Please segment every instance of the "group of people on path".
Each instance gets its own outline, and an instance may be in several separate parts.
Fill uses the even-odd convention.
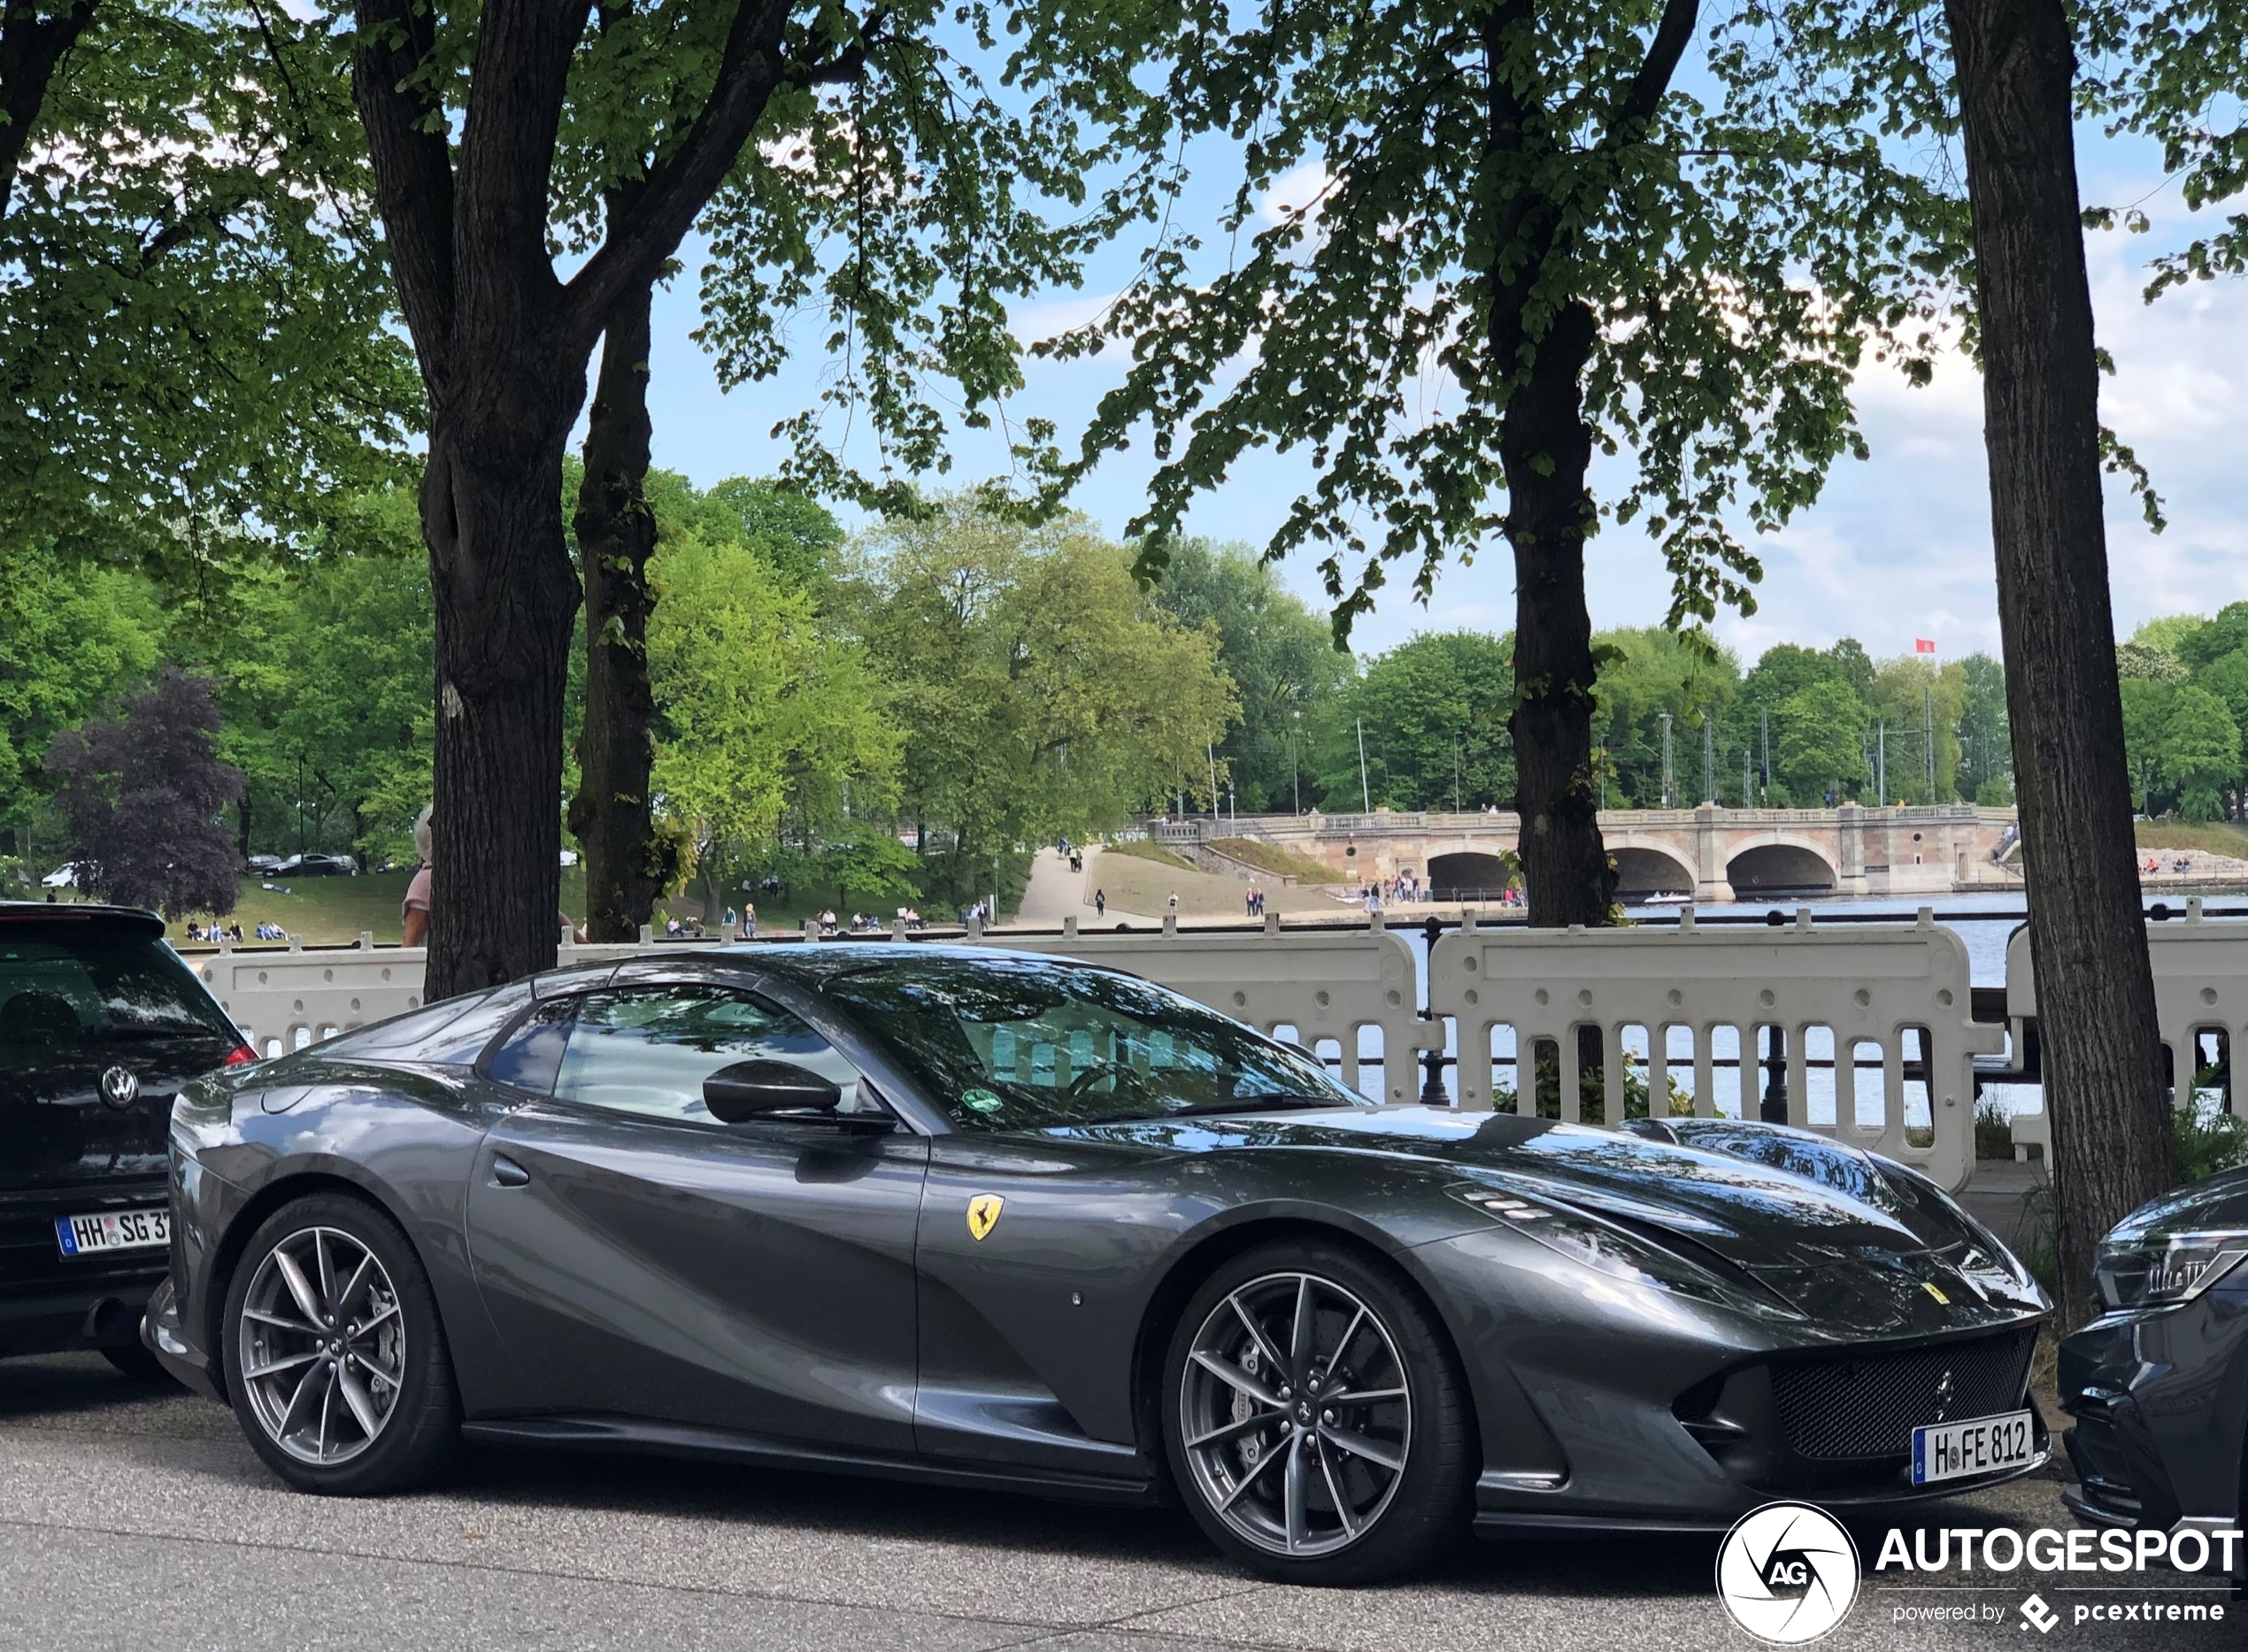
[[[1265,914],[1266,893],[1259,887],[1252,884],[1246,893],[1244,899],[1245,915],[1253,918],[1261,917]]]

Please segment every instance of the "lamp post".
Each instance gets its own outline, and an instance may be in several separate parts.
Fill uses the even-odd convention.
[[[1301,710],[1291,711],[1292,719],[1290,738],[1291,762],[1291,783],[1295,814],[1301,815],[1300,779],[1298,755],[1298,744],[1300,737]]]

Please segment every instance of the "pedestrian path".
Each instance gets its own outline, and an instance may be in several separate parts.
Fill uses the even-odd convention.
[[[1066,857],[1052,847],[1040,849],[1034,857],[1031,876],[1015,921],[1028,926],[1059,926],[1066,917],[1076,917],[1083,927],[1104,922],[1153,923],[1156,919],[1109,904],[1105,918],[1094,908],[1090,895],[1099,886],[1098,869],[1102,848],[1094,844],[1082,849],[1084,871],[1072,872]]]

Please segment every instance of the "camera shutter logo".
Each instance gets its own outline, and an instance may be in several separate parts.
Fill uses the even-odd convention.
[[[122,1065],[113,1065],[102,1073],[99,1082],[100,1092],[104,1102],[112,1108],[121,1110],[130,1107],[138,1098],[140,1087],[136,1074]]]
[[[1752,1511],[1731,1527],[1720,1549],[1716,1571],[1717,1593],[1728,1613],[1740,1627],[1759,1639],[1778,1645],[1798,1645],[1818,1640],[1843,1621],[1856,1599],[1861,1575],[1858,1552],[1849,1532],[1822,1510],[1803,1503],[1775,1502]]]

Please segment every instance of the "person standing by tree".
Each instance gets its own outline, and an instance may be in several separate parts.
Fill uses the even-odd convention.
[[[420,864],[410,880],[401,906],[402,945],[412,947],[426,945],[433,896],[431,809],[426,806],[413,824],[412,837]]]

